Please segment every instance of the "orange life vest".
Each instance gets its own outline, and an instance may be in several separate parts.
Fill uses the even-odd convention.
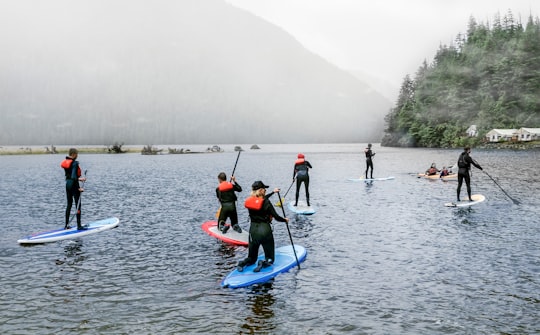
[[[220,192],[230,191],[233,190],[233,184],[230,182],[224,181],[219,184],[218,188]]]
[[[248,209],[257,210],[261,210],[265,199],[260,197],[250,196],[245,201],[245,207]]]
[[[70,178],[71,176],[71,168],[74,161],[73,159],[67,158],[61,162],[60,166],[65,170],[66,178]],[[80,166],[77,166],[77,170],[76,173],[77,177],[80,177],[81,175],[81,171]]]
[[[300,158],[295,161],[295,165],[299,165],[304,163],[305,161],[305,159],[304,158]]]
[[[70,168],[73,161],[72,159],[67,159],[67,158],[61,162],[60,166],[65,169],[69,169]]]

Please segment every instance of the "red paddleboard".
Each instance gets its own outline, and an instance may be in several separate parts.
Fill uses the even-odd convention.
[[[230,228],[228,230],[225,234],[218,230],[217,225],[217,221],[207,221],[202,224],[202,228],[207,234],[220,240],[227,243],[235,245],[244,246],[248,246],[249,242],[249,234],[246,229],[242,229],[242,233],[237,233],[234,229]]]

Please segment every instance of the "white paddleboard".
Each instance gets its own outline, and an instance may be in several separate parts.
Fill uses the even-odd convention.
[[[381,181],[392,180],[396,178],[393,176],[389,176],[389,177],[371,178],[366,179],[364,178],[351,178],[347,179],[350,181],[357,182],[365,181],[363,182],[377,181]]]
[[[116,227],[119,223],[119,219],[115,217],[105,219],[91,222],[84,225],[85,229],[79,231],[76,227],[68,229],[59,229],[38,233],[32,234],[17,241],[20,244],[40,244],[54,242],[68,239],[72,239],[96,233]]]
[[[478,204],[484,201],[485,200],[485,196],[480,194],[475,194],[471,196],[472,201],[466,200],[462,200],[458,202],[451,202],[445,203],[446,208],[447,207],[467,207]]]
[[[316,213],[316,207],[312,205],[308,207],[306,202],[300,201],[298,202],[297,206],[294,206],[294,201],[290,201],[292,202],[288,202],[288,209],[294,213],[298,214],[307,215],[312,215]]]

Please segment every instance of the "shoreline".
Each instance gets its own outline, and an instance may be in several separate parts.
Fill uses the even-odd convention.
[[[223,150],[219,151],[212,151],[212,146],[204,145],[192,145],[197,148],[193,150],[188,147],[179,147],[175,145],[158,145],[154,146],[142,145],[127,145],[121,147],[121,152],[116,152],[110,147],[98,145],[67,145],[49,146],[41,145],[19,146],[13,145],[1,146],[0,144],[0,156],[5,155],[67,155],[70,148],[77,148],[79,153],[88,154],[116,154],[133,153],[154,155],[173,154],[187,154],[223,152]],[[151,150],[143,153],[147,148],[151,148]]]
[[[122,147],[122,152],[118,153],[110,150],[110,147],[97,145],[65,145],[53,146],[37,145],[25,146],[8,145],[4,146],[0,146],[0,156],[7,155],[23,155],[58,154],[67,155],[70,147],[76,147],[80,153],[89,154],[110,154],[137,153],[141,154],[146,145],[127,145]],[[515,142],[485,143],[472,147],[476,149],[493,150],[540,150],[540,141],[532,141],[530,142]],[[192,145],[196,147],[202,147],[195,150],[181,153],[169,153],[167,149],[176,149],[174,146],[160,145],[154,148],[161,150],[155,154],[185,154],[206,153],[203,148],[209,145]],[[438,148],[441,149],[452,149],[450,148]],[[420,149],[423,147],[416,147]]]
[[[108,150],[110,149],[106,147],[80,146],[63,146],[55,147],[53,152],[49,147],[41,146],[0,146],[0,155],[23,155],[56,154],[60,154],[67,155],[70,148],[72,147],[76,147],[80,153],[89,154],[117,154]],[[124,152],[121,153],[140,153],[143,147],[143,146],[139,147],[133,147],[122,149]]]

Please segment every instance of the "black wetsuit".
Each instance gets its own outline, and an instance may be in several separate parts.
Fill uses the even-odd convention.
[[[299,194],[302,182],[304,183],[306,198],[307,205],[310,206],[309,183],[309,168],[312,168],[311,164],[307,161],[303,160],[305,161],[295,164],[294,169],[293,178],[296,178],[296,184],[295,205],[298,205]]]
[[[368,171],[371,167],[371,171],[370,178],[373,179],[373,163],[372,158],[375,154],[372,152],[371,148],[367,148],[365,151],[366,160],[366,164],[365,179],[368,179]]]
[[[63,162],[71,161],[68,168],[63,167],[65,171],[66,187],[67,205],[65,213],[65,226],[67,227],[69,223],[71,211],[74,201],[76,205],[77,214],[76,212],[77,227],[80,229],[81,227],[81,203],[79,202],[80,198],[79,182],[80,172],[79,163],[75,160],[70,157],[66,157],[66,160]]]
[[[457,201],[460,201],[460,193],[463,181],[465,179],[468,197],[471,201],[471,195],[470,176],[469,171],[471,167],[471,164],[482,171],[482,167],[472,159],[469,155],[467,151],[463,151],[465,152],[461,153],[458,159],[458,178],[457,197]]]
[[[221,204],[221,208],[218,219],[218,222],[224,224],[229,217],[231,222],[232,227],[238,224],[238,218],[236,206],[237,197],[235,192],[241,192],[242,190],[241,186],[235,182],[231,184],[233,185],[232,189],[225,191],[220,191],[219,187],[216,188],[216,194]]]
[[[251,222],[249,234],[248,257],[239,263],[239,266],[244,267],[255,263],[258,257],[258,251],[261,244],[265,255],[266,265],[272,264],[275,258],[275,250],[274,239],[271,226],[272,218],[281,222],[286,222],[286,220],[278,214],[268,198],[275,192],[273,192],[265,196],[264,201],[260,210],[248,209]]]

